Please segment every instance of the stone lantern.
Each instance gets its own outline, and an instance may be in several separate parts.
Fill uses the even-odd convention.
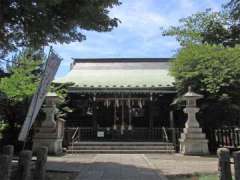
[[[188,114],[188,118],[185,124],[185,127],[180,139],[179,138],[180,144],[180,153],[188,155],[202,155],[207,154],[209,153],[208,146],[208,140],[206,139],[206,135],[202,132],[202,128],[200,128],[199,124],[196,118],[196,113],[200,111],[196,104],[197,100],[203,98],[203,95],[198,94],[193,92],[190,86],[187,93],[183,95],[183,100],[187,101],[186,102],[186,108],[184,108],[184,113]]]
[[[62,153],[62,144],[64,133],[64,120],[60,119],[55,120],[55,115],[57,111],[56,105],[59,101],[59,98],[56,93],[47,93],[46,97],[45,98],[45,103],[42,109],[45,113],[45,118],[40,127],[36,129],[33,139],[33,151],[34,151],[39,147],[43,146],[47,146],[49,154],[58,154]]]

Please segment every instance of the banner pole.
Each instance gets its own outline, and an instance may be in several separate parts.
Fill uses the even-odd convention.
[[[27,129],[26,136],[23,142],[23,148],[21,149],[25,150],[26,142],[31,126],[32,122],[32,119],[35,111],[32,111],[31,116],[31,120]],[[42,84],[43,78],[46,71],[48,62],[49,60],[49,56],[52,51],[52,46],[50,46],[50,48],[47,59],[45,63],[45,66],[43,71],[41,80],[40,81],[40,85]],[[33,98],[34,96],[35,98],[36,99],[34,103],[33,110],[36,109],[37,101],[39,95],[40,89],[40,87],[37,88],[36,98],[34,94]]]

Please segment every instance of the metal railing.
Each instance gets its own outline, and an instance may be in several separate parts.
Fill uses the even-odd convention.
[[[169,142],[169,140],[165,127],[164,126],[162,127],[163,133],[163,137],[165,138],[166,142]]]
[[[139,141],[164,142],[168,142],[173,144],[176,152],[180,151],[179,150],[179,140],[181,133],[183,130],[183,128],[154,127],[154,128],[141,127],[133,128],[130,132],[129,130],[125,130],[123,135],[119,135],[121,134],[116,130],[102,127],[97,129],[95,129],[92,127],[78,127],[72,128],[65,128],[65,130],[64,143],[66,147],[70,145],[70,146],[76,142],[81,140],[82,141]],[[103,131],[104,133],[104,137],[97,137],[97,132],[99,131]]]
[[[77,127],[71,138],[72,154],[74,151],[74,143],[80,141],[80,129],[81,128]]]

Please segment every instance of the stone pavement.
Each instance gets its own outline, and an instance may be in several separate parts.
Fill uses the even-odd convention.
[[[71,171],[80,172],[76,179],[77,180],[165,180],[167,179],[157,172],[152,165],[145,156],[144,154],[98,154],[93,157],[84,155],[72,155],[75,156],[71,158],[71,155],[66,155],[69,157],[62,157],[66,159],[58,158],[50,157],[48,163],[48,170],[55,170],[59,169],[63,171]],[[81,158],[85,157],[85,159]]]
[[[94,162],[82,173],[80,173],[76,180],[164,180],[164,178],[159,175],[152,166],[146,159],[144,155],[142,154],[98,154],[95,158]]]
[[[163,175],[184,175],[197,174],[195,173],[202,174],[216,174],[218,171],[218,160],[216,156],[186,156],[179,154],[171,154],[173,155],[165,154],[147,154],[146,156],[148,160],[152,163],[156,170],[160,170]]]
[[[75,180],[166,180],[165,175],[187,175],[197,173],[207,173],[211,174],[217,172],[217,157],[184,156],[179,154],[75,154],[73,155],[69,154],[61,157],[49,157],[47,167],[48,170],[68,172],[76,172],[79,174]]]

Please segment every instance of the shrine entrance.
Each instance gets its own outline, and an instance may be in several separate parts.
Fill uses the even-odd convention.
[[[135,126],[135,122],[137,124],[138,120],[140,123],[141,121],[143,126],[147,127],[148,123],[143,124],[145,122],[141,119],[144,119],[145,112],[147,107],[145,104],[146,98],[140,98],[122,97],[118,98],[117,97],[113,98],[97,98],[96,101],[96,119],[97,127],[103,127],[112,129],[116,131],[119,131],[122,136],[126,131],[132,131]]]
[[[128,93],[116,93],[112,94],[108,93],[99,93],[95,94],[71,94],[71,100],[72,108],[76,110],[69,115],[68,119],[66,122],[66,133],[69,133],[68,138],[70,140],[74,134],[79,134],[79,139],[82,141],[165,141],[167,134],[171,133],[169,128],[171,124],[169,119],[170,117],[170,104],[172,100],[172,94],[148,93],[136,93],[132,94]]]

